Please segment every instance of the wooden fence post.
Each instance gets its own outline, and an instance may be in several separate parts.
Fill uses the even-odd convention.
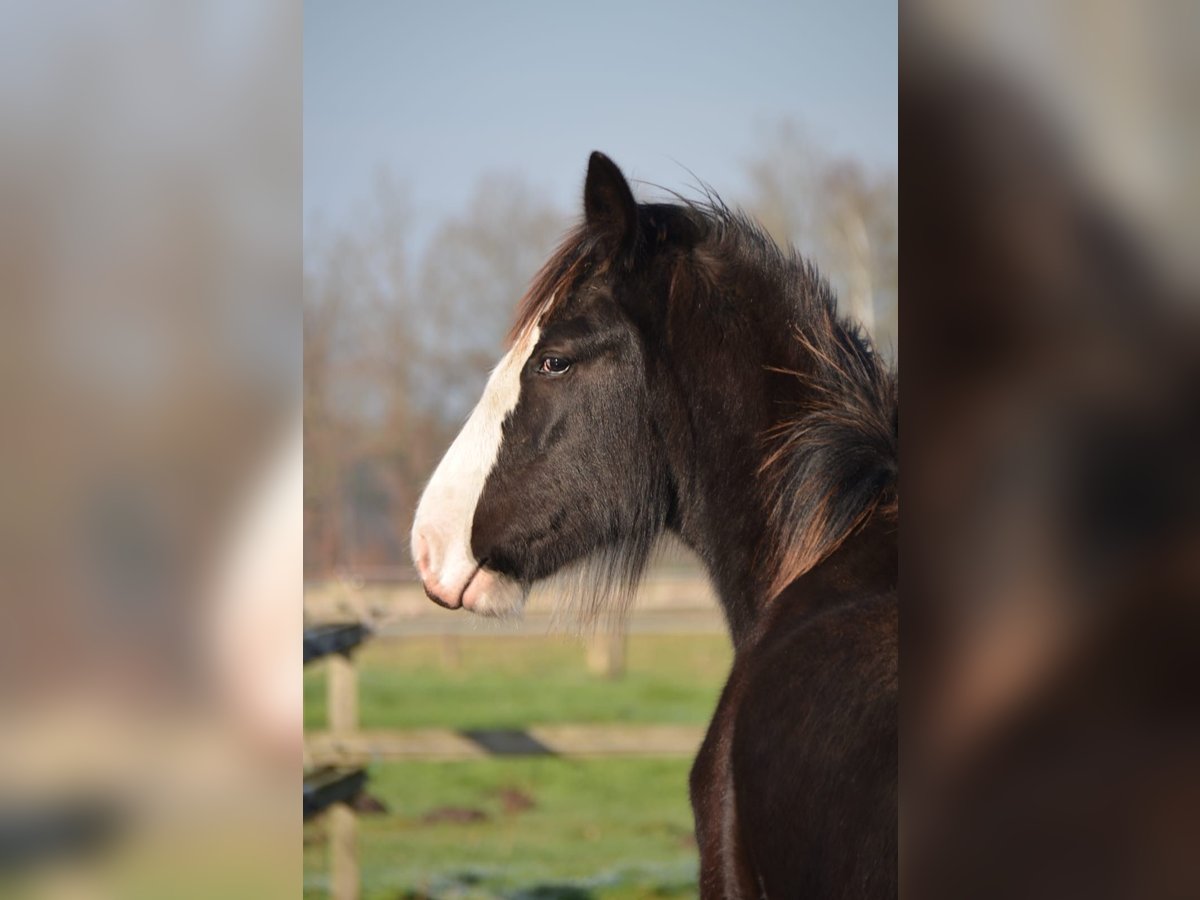
[[[621,677],[625,673],[626,661],[627,631],[617,628],[594,633],[588,640],[587,653],[587,665],[590,672],[612,679]]]
[[[441,663],[444,670],[452,672],[462,671],[462,660],[460,636],[456,633],[450,632],[442,636],[440,646]]]
[[[366,773],[361,769],[322,768],[304,776],[304,815],[306,819],[324,810],[327,816],[329,841],[330,893],[334,900],[359,900],[360,890],[357,816],[350,803],[365,781]],[[353,739],[358,727],[358,692],[357,677],[352,651],[370,633],[362,624],[342,623],[306,628],[304,635],[304,664],[320,659],[327,663],[327,725],[335,740]],[[306,746],[306,768],[312,760]]]
[[[359,900],[360,880],[357,839],[357,816],[348,804],[339,802],[332,805],[328,811],[331,878],[331,893],[334,900]]]
[[[331,887],[332,900],[359,900],[360,881],[357,840],[358,825],[355,811],[346,803],[335,803],[329,808]],[[328,715],[331,733],[343,735],[356,731],[358,724],[358,697],[357,676],[353,658],[348,651],[343,653],[335,653],[328,657]]]
[[[334,734],[353,732],[358,729],[358,699],[357,678],[353,660],[348,653],[335,653],[328,657],[327,711],[329,728]]]

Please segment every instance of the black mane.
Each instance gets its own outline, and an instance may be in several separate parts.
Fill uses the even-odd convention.
[[[705,201],[685,204],[691,214],[708,227],[705,248],[717,260],[737,259],[756,267],[777,284],[781,315],[791,323],[796,362],[771,368],[798,380],[801,399],[763,434],[765,454],[760,470],[777,541],[767,549],[769,567],[775,572],[769,594],[775,594],[824,559],[877,510],[894,518],[898,501],[898,379],[858,325],[838,314],[836,297],[814,265],[790,246],[784,251],[758,223],[740,210],[732,210],[709,190]]]

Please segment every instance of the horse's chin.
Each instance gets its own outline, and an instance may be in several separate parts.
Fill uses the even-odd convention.
[[[485,568],[479,568],[462,594],[462,607],[479,615],[498,618],[516,618],[521,616],[529,592],[527,588],[518,581]]]

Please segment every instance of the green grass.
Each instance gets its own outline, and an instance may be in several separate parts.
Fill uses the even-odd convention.
[[[696,855],[685,785],[691,760],[574,760],[532,758],[475,760],[447,763],[395,763],[372,766],[368,792],[389,807],[386,814],[360,817],[360,856],[364,898],[520,898],[618,900],[646,897],[694,897]],[[321,820],[306,825],[305,896],[321,897],[327,883],[326,846],[321,839]],[[464,824],[423,822],[423,815],[448,807],[482,811],[488,820]],[[518,791],[535,805],[523,811],[505,812],[502,791]]]
[[[459,636],[459,665],[451,669],[444,663],[442,638],[420,637],[372,641],[358,652],[359,720],[363,729],[430,727],[471,728],[516,728],[535,724],[628,722],[670,724],[705,724],[709,719],[730,664],[731,653],[728,641],[723,635],[631,635],[626,676],[612,682],[587,672],[583,643],[564,637]],[[305,671],[305,728],[322,729],[326,722],[325,672],[319,662]]]
[[[538,757],[374,764],[367,791],[387,806],[386,814],[360,816],[360,860],[365,900],[501,900],[623,900],[694,897],[697,862],[686,785],[691,759],[602,759],[589,761]],[[626,676],[610,681],[587,672],[584,644],[568,637],[463,636],[459,637],[457,659],[447,659],[442,638],[419,637],[372,641],[358,653],[360,725],[366,729],[429,727],[520,727],[534,724],[623,722],[705,724],[711,715],[732,656],[724,635],[631,635]],[[329,875],[323,822],[318,819],[305,826],[305,896],[324,897]],[[305,722],[307,728],[325,728],[324,668],[317,664],[305,671]],[[427,814],[450,808],[482,812],[486,819],[466,823],[425,821]],[[505,811],[505,792],[531,800],[531,808]]]

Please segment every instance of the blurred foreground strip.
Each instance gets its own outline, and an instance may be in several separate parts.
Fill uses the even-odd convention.
[[[903,136],[905,401],[904,627],[903,878],[911,897],[1179,898],[1200,896],[1200,320],[1199,217],[1200,110],[1195,103],[1197,21],[1194,4],[922,4],[906,7],[900,106]]]
[[[300,4],[158,4],[134,0],[122,3],[6,4],[0,37],[0,364],[0,835],[9,871],[0,892],[55,897],[290,897],[299,894],[300,823],[294,793],[300,774],[300,415]]]

